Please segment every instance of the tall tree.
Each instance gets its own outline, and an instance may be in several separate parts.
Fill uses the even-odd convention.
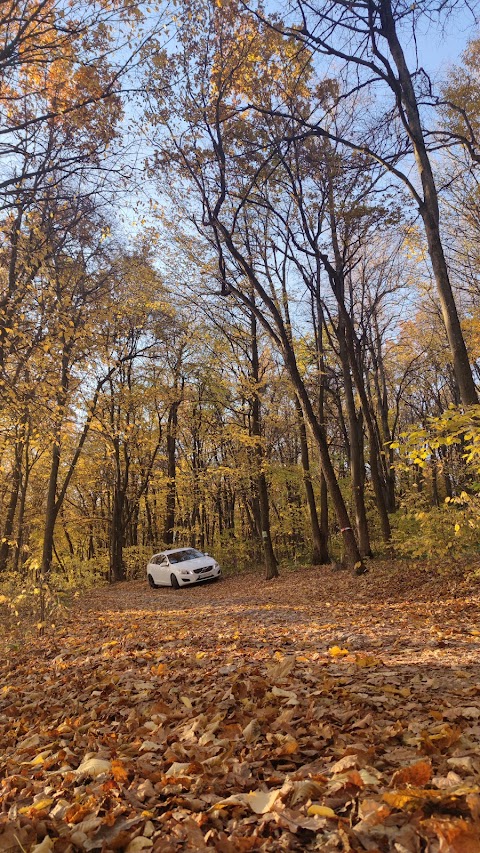
[[[258,263],[250,243],[249,215],[243,216],[243,208],[251,190],[262,171],[270,168],[271,152],[258,166],[258,147],[253,124],[230,110],[239,65],[245,80],[251,70],[252,47],[257,39],[256,30],[247,27],[244,40],[240,42],[238,31],[220,9],[208,9],[207,26],[199,39],[195,32],[196,24],[189,30],[188,25],[181,35],[181,50],[166,70],[178,75],[178,67],[182,67],[185,84],[174,88],[168,105],[172,126],[171,144],[161,142],[157,163],[168,165],[170,177],[175,166],[182,180],[189,179],[203,214],[199,227],[205,228],[218,253],[221,287],[254,313],[280,352],[319,448],[322,467],[342,533],[346,562],[363,572],[363,563],[331,459],[325,434],[301,376],[295,352],[278,297],[270,292],[270,283]],[[265,47],[271,61],[278,61],[286,47],[282,41],[275,38]],[[188,129],[175,136],[173,125],[176,119],[184,123],[186,116]],[[159,81],[157,71],[153,69],[148,90],[153,94]],[[165,71],[160,75],[161,91],[156,90],[162,101],[165,84]],[[255,158],[249,167],[248,156]]]
[[[406,3],[394,4],[389,0],[365,0],[352,6],[335,0],[312,4],[299,0],[290,5],[283,19],[276,14],[269,19],[264,15],[261,7],[251,7],[254,18],[290,39],[296,39],[305,49],[305,56],[318,63],[319,86],[322,82],[324,57],[333,57],[339,61],[344,81],[341,91],[336,83],[338,95],[336,106],[318,100],[306,109],[302,102],[288,101],[282,96],[271,105],[262,103],[252,91],[251,103],[259,112],[281,115],[288,121],[288,137],[302,139],[309,135],[325,138],[368,155],[408,189],[423,221],[428,248],[456,378],[463,405],[477,404],[478,398],[448,270],[441,231],[439,196],[429,142],[431,135],[421,104],[425,100],[433,106],[436,99],[427,91],[421,90],[424,73],[420,67],[411,70],[407,61],[404,38],[413,36],[422,22],[454,9],[455,3],[446,4],[439,9],[434,2],[417,7]],[[354,117],[348,128],[331,129],[330,114],[348,100],[356,102]],[[360,96],[365,89],[369,92],[375,106],[371,120]],[[409,163],[413,155],[419,181],[411,180]]]

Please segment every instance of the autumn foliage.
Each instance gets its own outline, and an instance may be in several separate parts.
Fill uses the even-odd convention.
[[[478,593],[458,575],[447,582],[425,572],[409,573],[384,565],[358,582],[355,594],[348,575],[337,572],[290,574],[265,586],[252,575],[186,591],[148,591],[143,583],[126,584],[85,597],[56,625],[55,635],[44,641],[9,648],[9,662],[3,662],[0,714],[3,816],[0,831],[1,849],[47,851],[88,850],[219,851],[392,850],[462,852],[479,850],[478,725],[479,715],[475,657],[478,644]]]
[[[69,853],[80,851],[332,851],[386,853],[478,853],[480,821],[476,668],[480,507],[480,348],[479,41],[462,18],[467,47],[452,68],[435,69],[422,44],[425,28],[444,33],[459,12],[456,4],[296,2],[285,8],[236,0],[175,0],[174,4],[113,0],[8,0],[0,9],[0,637],[4,652],[0,687],[1,793],[0,850]],[[144,570],[153,553],[185,544],[214,554],[226,575],[222,584],[183,591],[148,589]]]

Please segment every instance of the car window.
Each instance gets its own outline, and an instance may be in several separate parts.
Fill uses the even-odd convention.
[[[168,559],[169,563],[173,565],[174,564],[183,562],[185,558],[184,557],[183,552],[179,553],[173,553],[168,555]]]
[[[172,564],[179,563],[190,560],[196,559],[203,556],[202,552],[192,548],[181,551],[172,553],[168,555],[169,562]]]

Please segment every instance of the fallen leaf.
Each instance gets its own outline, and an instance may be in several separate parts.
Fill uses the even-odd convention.
[[[140,853],[140,851],[150,848],[154,845],[151,839],[144,836],[138,836],[131,841],[130,841],[125,849],[125,853]]]
[[[463,819],[459,818],[441,818],[433,817],[423,823],[427,829],[435,834],[440,843],[438,849],[439,853],[480,853],[480,823],[473,826]]]
[[[53,798],[48,797],[37,800],[29,806],[21,808],[17,811],[21,814],[27,813],[31,811],[41,811],[47,808],[54,802]]]
[[[419,761],[411,765],[402,768],[394,773],[391,782],[391,786],[399,786],[405,784],[415,786],[421,786],[429,782],[432,777],[432,767],[430,762],[424,761]]]
[[[335,657],[346,656],[350,654],[349,650],[345,648],[342,648],[336,645],[334,645],[328,649],[328,654],[333,657]]]
[[[51,754],[51,750],[45,750],[40,753],[30,762],[33,767],[43,764],[46,758]]]
[[[91,758],[84,760],[80,765],[75,772],[75,775],[79,777],[89,777],[94,779],[103,774],[110,772],[111,765],[110,761],[98,758],[92,757]]]
[[[307,812],[309,816],[317,815],[317,816],[333,818],[337,816],[334,810],[329,807],[318,804],[313,804],[308,807]]]
[[[295,665],[296,660],[295,656],[287,656],[282,660],[269,667],[267,671],[271,681],[278,681],[286,678],[292,671]]]
[[[262,733],[261,725],[258,720],[255,718],[250,721],[250,723],[243,729],[242,734],[247,743],[251,743],[255,741],[259,738]]]
[[[111,771],[114,778],[116,782],[124,783],[128,781],[128,773],[126,770],[125,765],[121,761],[114,759],[111,763]]]
[[[174,762],[166,772],[164,776],[171,777],[180,777],[185,776],[190,767],[190,762],[184,763],[178,762]]]
[[[255,814],[264,814],[270,811],[281,793],[281,789],[277,789],[268,792],[260,791],[251,792],[247,794],[237,794],[229,797],[214,804],[213,809],[218,809],[230,805],[239,805],[248,806]]]
[[[162,744],[154,741],[148,740],[144,740],[139,747],[139,752],[153,752],[161,750],[165,747]]]
[[[31,853],[49,853],[53,850],[54,844],[52,840],[47,834],[42,841],[42,842],[36,845],[31,849]]]

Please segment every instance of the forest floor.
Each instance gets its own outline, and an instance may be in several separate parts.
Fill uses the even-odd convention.
[[[0,664],[0,774],[1,782],[0,850],[69,853],[73,851],[218,851],[224,853],[247,851],[394,851],[398,853],[480,853],[480,583],[458,571],[442,575],[403,563],[373,563],[369,574],[359,577],[327,568],[292,571],[269,583],[252,573],[185,590],[150,590],[142,580],[84,593],[44,637],[12,639]]]

